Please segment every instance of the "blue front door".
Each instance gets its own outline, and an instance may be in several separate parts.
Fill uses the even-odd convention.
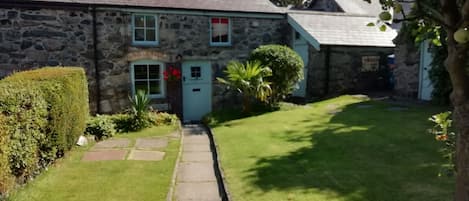
[[[187,61],[182,64],[183,88],[183,113],[184,121],[199,121],[207,113],[211,112],[212,104],[211,100],[212,98],[212,75],[210,62],[206,61]]]

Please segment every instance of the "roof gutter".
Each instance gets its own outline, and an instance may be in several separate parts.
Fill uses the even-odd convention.
[[[44,8],[45,6],[49,8],[59,8],[76,9],[78,8],[87,9],[92,6],[98,10],[122,10],[132,12],[154,12],[172,14],[200,15],[226,15],[229,17],[246,17],[261,18],[284,19],[287,13],[283,12],[267,12],[245,11],[227,11],[219,10],[197,9],[184,8],[164,7],[137,6],[133,5],[123,5],[107,4],[97,3],[95,4],[70,2],[60,2],[38,1],[30,2],[32,1],[12,0],[4,0],[0,2],[0,7],[14,7],[37,8]]]

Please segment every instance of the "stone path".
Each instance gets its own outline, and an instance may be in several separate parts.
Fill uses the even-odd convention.
[[[164,159],[165,154],[164,149],[167,147],[169,138],[172,139],[176,138],[177,134],[171,134],[167,136],[157,137],[152,137],[140,138],[136,139],[134,146],[131,140],[127,139],[110,139],[99,142],[94,145],[89,151],[85,153],[82,159],[84,161],[93,161],[116,160],[132,160],[155,161],[159,161]]]
[[[174,195],[176,201],[219,201],[221,200],[214,168],[214,162],[210,148],[210,141],[204,126],[194,124],[192,125],[187,125],[183,126],[183,150],[181,159],[177,167],[176,180],[176,187]]]

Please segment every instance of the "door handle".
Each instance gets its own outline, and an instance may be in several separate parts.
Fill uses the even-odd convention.
[[[186,79],[184,75],[183,78],[184,83]]]

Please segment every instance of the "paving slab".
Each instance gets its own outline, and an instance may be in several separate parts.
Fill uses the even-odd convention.
[[[189,135],[184,137],[184,144],[210,144],[210,141],[207,135]]]
[[[140,138],[136,140],[136,142],[135,147],[138,149],[159,149],[164,148],[168,146],[168,139],[166,138]]]
[[[178,183],[176,187],[176,190],[175,195],[176,201],[221,201],[221,199],[218,190],[218,186],[216,182],[204,182],[202,183]]]
[[[182,161],[185,162],[212,162],[213,160],[212,153],[210,152],[184,152],[182,155]]]
[[[104,149],[121,148],[125,148],[129,146],[130,142],[130,140],[128,139],[108,139],[110,140],[106,140],[96,143],[93,148],[94,149]]]
[[[183,151],[186,152],[211,152],[209,144],[188,144],[184,143],[183,146]]]
[[[98,161],[117,160],[124,160],[127,153],[127,150],[100,150],[96,151],[90,151],[85,153],[82,159],[84,161]]]
[[[164,159],[165,153],[166,152],[156,151],[149,151],[135,150],[131,150],[131,151],[128,157],[128,160],[135,160],[154,161],[159,161]]]
[[[216,180],[213,163],[185,162],[181,162],[179,165],[177,175],[177,181],[180,182],[201,182],[216,181]]]

